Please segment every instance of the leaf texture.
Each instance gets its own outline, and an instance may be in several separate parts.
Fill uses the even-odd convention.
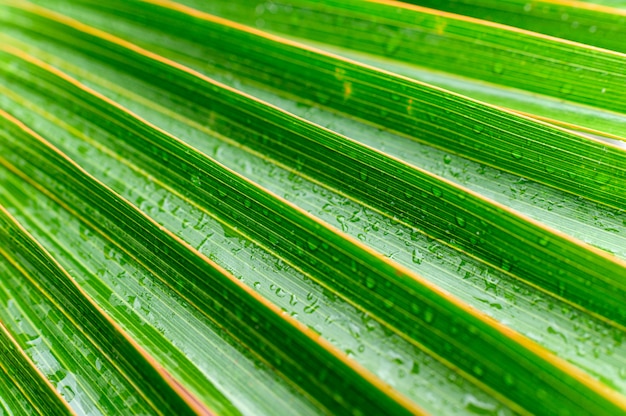
[[[413,65],[420,56],[431,60],[424,66],[489,83],[496,92],[509,87],[571,101],[561,107],[588,105],[609,116],[621,113],[620,48],[601,50],[456,15],[387,2],[179,3],[158,0],[121,2],[1,0],[0,48],[0,203],[2,292],[2,391],[10,392],[1,404],[14,413],[147,414],[620,414],[626,410],[625,283],[626,153],[619,147],[562,128],[599,131],[593,125],[539,111],[529,117],[496,101],[483,102],[420,80],[357,53]],[[482,70],[478,62],[487,62],[489,38],[505,46],[499,58],[511,63],[523,56],[518,72]],[[397,41],[388,30],[402,24],[427,35],[409,48],[407,27]],[[551,66],[551,75],[534,84],[532,74]],[[303,39],[303,44],[271,33],[267,29]],[[610,122],[600,133],[619,138]],[[461,54],[463,42],[474,45],[473,53]],[[561,82],[572,83],[572,91],[563,92]],[[591,80],[599,70],[607,76]]]

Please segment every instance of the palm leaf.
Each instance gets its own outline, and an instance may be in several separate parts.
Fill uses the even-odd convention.
[[[468,18],[395,3],[298,1],[283,3],[130,1],[45,1],[39,6],[22,0],[2,0],[0,56],[0,176],[2,297],[7,307],[2,316],[3,389],[12,398],[2,403],[9,412],[116,414],[126,412],[164,414],[463,413],[616,414],[626,409],[625,307],[626,155],[621,148],[556,126],[562,125],[619,139],[624,55]],[[435,78],[445,68],[450,86],[463,77],[462,88],[443,89],[413,76],[419,72]],[[472,95],[472,86],[486,82],[492,95]],[[585,122],[585,110],[604,115],[600,122]],[[510,86],[516,88],[512,101],[497,101]],[[536,112],[516,105],[533,96]],[[484,62],[516,71],[484,70]],[[412,42],[407,30],[425,34]],[[531,77],[550,68],[551,77]],[[300,38],[296,42],[265,30]],[[501,40],[493,50],[487,39]],[[619,12],[601,9],[610,18]]]

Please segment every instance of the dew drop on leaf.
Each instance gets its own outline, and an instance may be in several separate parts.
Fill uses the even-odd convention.
[[[412,366],[411,369],[411,373],[414,374],[419,374],[420,370],[420,367],[418,363],[414,361]]]
[[[427,323],[432,323],[434,319],[434,314],[432,310],[431,309],[427,309],[424,314],[424,318]]]
[[[457,224],[461,227],[465,227],[466,225],[466,221],[463,217],[457,216],[456,219]]]
[[[423,260],[423,257],[421,253],[416,249],[414,249],[412,253],[412,262],[416,264],[421,264]]]
[[[70,402],[74,399],[75,395],[75,393],[73,389],[69,385],[65,385],[60,389],[60,393],[64,400],[69,403]]]
[[[491,414],[496,414],[497,410],[497,405],[493,403],[483,401],[471,394],[467,394],[464,398],[464,404],[466,409],[470,412],[476,414],[488,415]]]

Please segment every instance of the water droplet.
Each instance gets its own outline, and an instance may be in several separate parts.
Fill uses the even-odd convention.
[[[572,91],[572,86],[569,84],[563,84],[560,89],[560,92],[563,94],[570,94]]]
[[[519,150],[515,150],[511,152],[511,156],[515,159],[519,160],[522,159],[523,155]]]
[[[70,402],[74,399],[75,395],[75,393],[73,389],[69,385],[65,385],[60,389],[60,393],[64,400],[69,403]]]
[[[421,309],[419,305],[415,303],[412,303],[411,306],[411,310],[414,314],[418,314],[419,313]]]
[[[443,193],[442,192],[439,188],[433,187],[432,190],[433,195],[437,197],[441,197]]]
[[[432,310],[427,308],[424,314],[424,318],[427,323],[432,323],[434,319],[434,314]]]
[[[319,307],[319,305],[317,299],[312,303],[313,304],[308,305],[304,308],[304,312],[307,314],[313,314]]]
[[[514,378],[510,373],[506,373],[504,377],[504,381],[507,386],[512,386],[514,383]]]
[[[463,401],[466,409],[471,413],[484,415],[487,414],[496,414],[497,410],[497,404],[483,401],[471,394],[466,394]]]
[[[414,361],[412,366],[411,369],[411,373],[414,374],[419,374],[420,370],[420,367],[418,363]]]
[[[504,67],[502,63],[498,62],[493,65],[493,72],[497,74],[502,74],[504,71]]]
[[[197,175],[192,175],[191,178],[192,183],[196,186],[200,186],[201,184],[201,180],[199,176]]]
[[[452,158],[450,156],[446,154],[443,159],[444,163],[446,164],[450,164],[452,160]]]
[[[549,243],[549,238],[544,236],[540,238],[539,243],[541,246],[546,247]]]
[[[423,260],[423,255],[416,249],[414,249],[412,253],[412,259],[413,263],[417,264],[421,264]]]
[[[311,239],[307,241],[308,246],[311,251],[317,250],[318,246],[319,248],[319,243],[315,240]]]
[[[483,376],[484,372],[484,371],[479,365],[475,365],[472,369],[473,373],[477,376],[479,377]]]
[[[368,276],[365,281],[367,288],[372,289],[376,286],[376,282],[374,278],[370,276]]]
[[[360,177],[362,181],[367,181],[368,177],[367,172],[363,171],[360,172]]]
[[[409,191],[408,190],[404,192],[404,195],[406,199],[412,199],[413,195],[410,191]]]
[[[461,227],[465,227],[466,225],[466,221],[463,217],[457,216],[456,219],[457,224]]]
[[[547,331],[549,334],[556,335],[560,336],[563,340],[563,341],[567,342],[567,340],[566,336],[563,331],[560,327],[553,323],[552,324],[548,326]]]

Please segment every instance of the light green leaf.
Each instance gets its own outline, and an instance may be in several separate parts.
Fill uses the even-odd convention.
[[[185,4],[231,19],[285,35],[337,54],[398,73],[482,100],[572,128],[622,140],[626,135],[624,128],[624,73],[622,69],[626,59],[623,53],[595,48],[508,27],[402,3],[382,0],[361,1],[357,0],[317,2],[308,0],[271,2],[271,6],[263,2],[236,1],[207,3],[195,0],[184,0]],[[619,43],[619,34],[613,37]]]
[[[34,409],[69,405],[74,413],[367,414],[433,413],[438,414],[616,414],[626,410],[626,348],[623,344],[625,320],[626,153],[620,149],[446,90],[336,56],[167,1],[108,2],[48,1],[40,7],[24,1],[2,0],[0,14],[4,26],[0,48],[0,173],[2,216],[2,301],[10,306],[0,317],[18,363],[32,375],[16,382],[15,373],[3,367],[2,382],[17,395],[2,405],[15,413],[33,403]],[[284,25],[287,6],[272,2],[254,10],[241,2],[207,5],[244,22],[249,9]],[[377,22],[386,12],[410,10],[370,2],[335,3],[332,10],[350,9],[349,21]],[[347,36],[318,37],[324,31],[360,27],[312,18],[303,28],[312,42],[345,43]],[[489,24],[459,18],[475,36],[508,36],[518,48],[537,36],[501,28],[489,35]],[[331,6],[302,1],[289,6],[315,12]],[[35,401],[31,386],[46,386],[49,397]],[[61,325],[48,324],[41,311],[64,318]],[[601,115],[610,106],[585,93]],[[519,77],[517,87],[530,88],[527,77]],[[562,56],[584,51],[571,47]]]

